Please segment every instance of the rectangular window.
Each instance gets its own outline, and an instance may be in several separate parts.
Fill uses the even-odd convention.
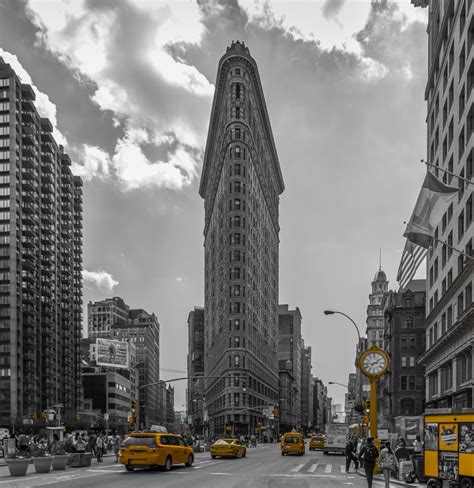
[[[401,376],[400,379],[400,388],[402,391],[406,391],[408,386],[408,383],[407,376]]]
[[[404,356],[404,354],[401,358],[401,365],[402,367],[406,367],[407,365],[407,356]]]
[[[409,365],[410,367],[414,367],[415,365],[415,356],[410,356],[409,359]]]

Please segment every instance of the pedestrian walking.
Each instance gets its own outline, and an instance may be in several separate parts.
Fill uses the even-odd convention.
[[[416,438],[414,442],[414,453],[417,454],[422,454],[423,450],[423,443],[422,443],[420,435],[416,435]]]
[[[357,471],[359,463],[357,457],[355,453],[355,446],[350,437],[347,441],[345,450],[346,460],[346,473],[350,472],[350,467],[352,461],[354,464],[356,472]]]
[[[121,443],[121,437],[118,435],[117,434],[114,438],[113,451],[114,449],[115,458],[115,462],[118,462],[119,456],[120,447]]]
[[[390,488],[390,476],[395,470],[398,466],[398,461],[392,449],[389,441],[386,441],[384,447],[381,451],[379,459],[379,463],[382,469],[385,481],[385,488]]]
[[[102,462],[102,458],[104,450],[104,440],[102,436],[100,435],[98,435],[96,441],[96,446],[97,462]]]
[[[376,446],[375,446],[373,437],[368,437],[366,445],[362,447],[359,458],[363,460],[364,465],[364,469],[366,476],[368,488],[372,488],[374,470],[376,465],[377,459],[379,454]]]

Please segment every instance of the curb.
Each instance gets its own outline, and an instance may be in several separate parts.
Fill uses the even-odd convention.
[[[396,484],[400,486],[421,487],[427,485],[424,483],[417,482],[411,483],[406,483],[406,482],[391,478],[390,480],[390,484]],[[373,479],[377,481],[379,481],[384,482],[384,478],[382,476],[378,475],[374,475]],[[355,471],[362,477],[366,478],[366,477],[365,473],[360,470]]]

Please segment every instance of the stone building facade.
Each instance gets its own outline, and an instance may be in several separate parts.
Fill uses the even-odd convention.
[[[474,272],[473,247],[474,228],[473,211],[474,103],[473,91],[474,67],[474,5],[472,1],[437,0],[411,1],[416,6],[429,8],[428,38],[428,77],[425,92],[427,103],[427,149],[428,161],[436,167],[430,169],[445,183],[459,188],[458,196],[445,212],[434,230],[434,241],[427,258],[427,307],[425,324],[426,350],[420,359],[425,368],[426,406],[430,408],[453,408],[473,407],[474,373],[473,369],[474,347],[474,310],[472,294]],[[469,180],[469,184],[456,176]],[[472,258],[467,258],[457,250]]]
[[[234,422],[234,431],[246,433],[253,430],[258,422],[263,421],[262,410],[270,406],[278,406],[278,371],[277,356],[278,322],[279,238],[279,195],[284,191],[284,185],[256,62],[251,56],[249,50],[243,43],[233,42],[219,62],[217,77],[199,192],[204,201],[205,215],[204,238],[205,264],[205,374],[218,377],[206,380],[206,407],[208,411],[210,434],[223,433],[228,422]],[[246,392],[242,387],[242,377],[247,381]]]
[[[426,280],[411,280],[406,287],[396,292],[390,291],[384,303],[385,329],[384,338],[386,351],[392,360],[389,372],[381,378],[379,387],[380,425],[394,433],[397,417],[401,417],[422,415],[424,410],[424,367],[417,362],[418,358],[425,349],[425,338],[423,324],[425,313]]]

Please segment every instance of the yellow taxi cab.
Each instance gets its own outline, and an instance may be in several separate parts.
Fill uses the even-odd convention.
[[[211,446],[210,453],[212,458],[221,457],[245,457],[246,453],[246,446],[240,441],[236,439],[232,438],[224,438],[218,440]]]
[[[183,439],[179,436],[171,433],[150,431],[151,432],[143,432],[131,433],[124,441],[119,452],[119,462],[124,465],[127,471],[132,471],[136,468],[156,467],[160,467],[167,471],[171,470],[171,467],[176,464],[184,464],[189,467],[193,464],[194,458],[192,447],[186,445]]]
[[[325,440],[323,435],[313,435],[310,440],[309,447],[310,451],[318,449],[324,449],[324,446]]]
[[[281,439],[281,455],[292,454],[305,455],[305,444],[303,434],[295,432],[284,433]]]

